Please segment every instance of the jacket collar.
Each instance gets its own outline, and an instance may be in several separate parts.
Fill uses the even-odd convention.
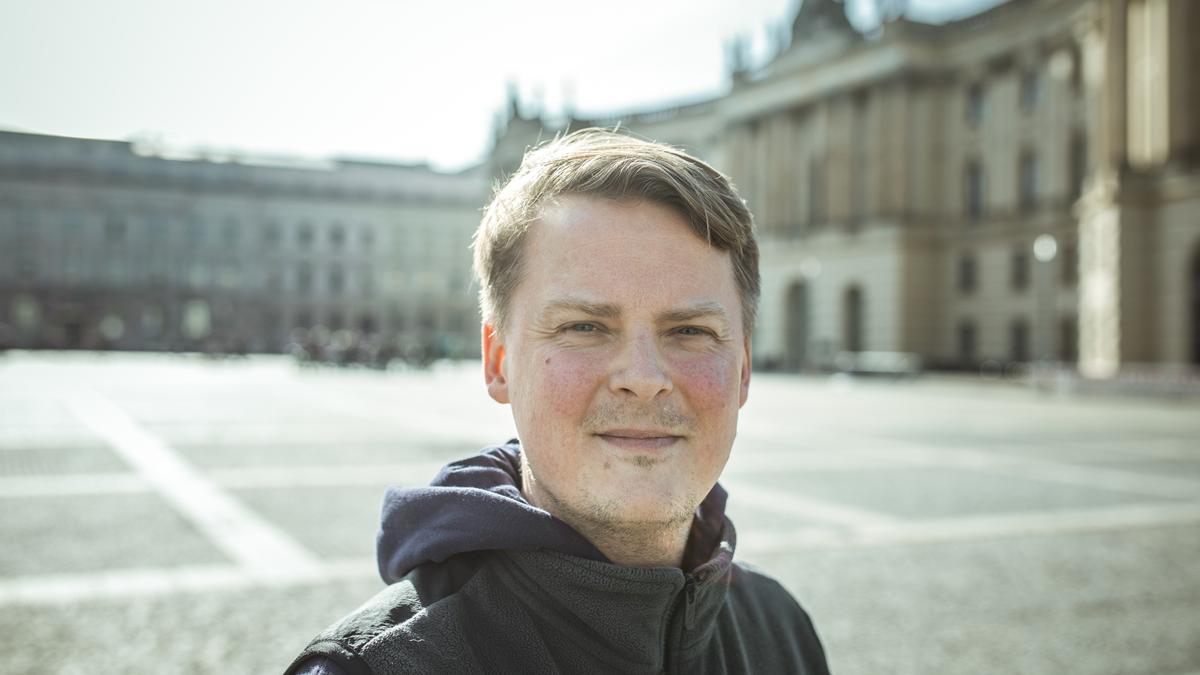
[[[532,616],[552,617],[553,630],[576,649],[589,652],[595,659],[609,664],[615,671],[662,670],[667,651],[675,652],[674,658],[683,658],[706,645],[714,632],[731,583],[736,534],[731,522],[722,516],[721,540],[707,560],[688,572],[674,567],[635,568],[551,551],[505,551],[500,557],[505,582],[517,587]]]

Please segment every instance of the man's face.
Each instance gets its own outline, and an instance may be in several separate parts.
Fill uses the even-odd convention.
[[[674,210],[655,204],[569,195],[546,207],[525,241],[523,279],[512,297],[503,333],[484,327],[485,378],[492,398],[510,404],[526,458],[525,493],[529,501],[567,520],[581,519],[613,526],[688,521],[725,466],[735,436],[738,411],[747,399],[751,351],[741,323],[742,309],[730,256],[701,240]]]

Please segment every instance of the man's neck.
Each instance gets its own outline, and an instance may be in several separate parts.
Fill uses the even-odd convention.
[[[616,526],[606,523],[571,522],[566,521],[584,536],[613,562],[619,565],[642,567],[681,567],[690,530],[690,522],[667,525]]]

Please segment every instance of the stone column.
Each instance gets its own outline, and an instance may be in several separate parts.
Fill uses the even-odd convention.
[[[1125,38],[1126,0],[1106,0],[1097,6],[1096,14],[1088,18],[1080,33],[1080,62],[1085,90],[1089,146],[1096,150],[1087,192],[1078,203],[1080,267],[1079,332],[1079,369],[1086,377],[1103,378],[1116,376],[1121,363],[1121,301],[1120,286],[1122,213],[1118,199],[1120,174],[1125,163]]]

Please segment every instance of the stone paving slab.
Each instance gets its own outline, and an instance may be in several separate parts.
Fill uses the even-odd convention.
[[[128,466],[107,447],[101,445],[67,445],[32,447],[13,447],[0,450],[0,477],[112,472],[128,471]]]
[[[0,532],[5,543],[0,548],[0,577],[79,572],[124,567],[155,567],[226,561],[225,557],[157,495],[150,494],[67,496],[15,500],[0,498]]]
[[[189,445],[176,443],[171,444],[180,454],[195,466],[208,469],[227,468],[284,466],[378,464],[401,461],[408,462],[432,458],[444,462],[464,456],[464,447],[482,447],[479,443],[468,443],[437,440],[398,438],[398,433],[389,438],[381,438],[368,441],[344,438],[318,442],[308,439],[292,443],[263,444],[259,443],[241,443],[227,439],[218,444]]]
[[[309,487],[301,489],[286,488],[232,491],[243,502],[281,528],[310,550],[325,558],[340,558],[360,556],[373,560],[375,540],[386,482],[381,480],[378,484],[347,487]]]

